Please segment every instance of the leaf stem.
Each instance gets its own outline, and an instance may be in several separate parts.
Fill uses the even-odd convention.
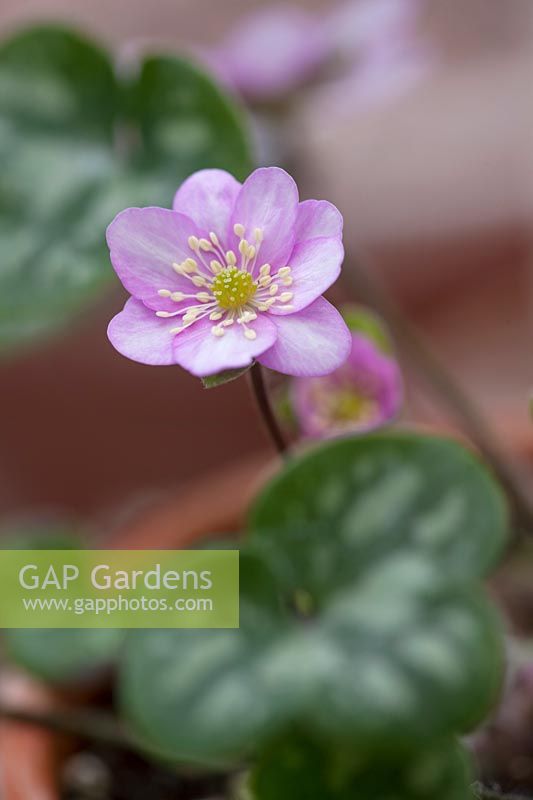
[[[287,444],[281,431],[270,401],[264,378],[263,371],[260,364],[255,362],[249,371],[251,388],[254,395],[259,412],[270,437],[278,453],[285,458],[287,454]]]

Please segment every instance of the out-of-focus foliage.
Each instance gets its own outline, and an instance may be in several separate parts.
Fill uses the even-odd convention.
[[[14,661],[36,676],[53,684],[79,684],[95,680],[114,660],[124,637],[124,631],[112,629],[44,629],[8,629],[3,632],[3,638],[8,656]],[[73,527],[65,523],[53,525],[27,524],[3,531],[2,549],[25,550],[67,550],[76,549],[83,546],[83,539],[73,534]]]
[[[396,760],[361,763],[353,757],[353,752],[330,747],[307,740],[296,734],[267,749],[254,769],[249,782],[252,795],[257,800],[368,800],[376,798],[383,800],[471,800],[471,778],[467,757],[456,743],[441,743],[438,747],[420,753],[414,758],[406,758],[401,755]]]
[[[43,335],[65,323],[114,281],[104,241],[104,230],[115,214],[127,206],[170,205],[176,188],[187,175],[201,167],[222,167],[242,178],[251,167],[246,136],[237,109],[201,71],[180,59],[169,57],[147,58],[135,74],[117,78],[109,55],[87,39],[63,28],[46,27],[27,30],[0,45],[0,354],[12,346]]]
[[[291,462],[262,493],[251,515],[251,534],[241,553],[241,630],[193,631],[137,631],[130,633],[120,675],[123,709],[140,737],[149,747],[175,759],[229,764],[260,752],[273,741],[298,730],[358,755],[360,769],[373,759],[400,753],[417,754],[472,728],[488,711],[495,698],[501,676],[500,629],[477,583],[499,555],[505,537],[506,515],[502,497],[485,469],[457,443],[403,433],[332,442]]]

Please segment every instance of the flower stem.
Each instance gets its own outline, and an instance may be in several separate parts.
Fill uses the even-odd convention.
[[[287,444],[283,436],[271,404],[266,387],[264,379],[263,371],[259,363],[255,362],[251,368],[249,375],[252,390],[262,419],[272,441],[277,451],[281,456],[286,457],[287,451]]]

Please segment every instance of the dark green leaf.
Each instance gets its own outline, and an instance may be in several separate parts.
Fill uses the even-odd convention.
[[[469,800],[473,797],[470,789],[471,777],[466,753],[457,745],[449,744],[419,754],[413,759],[391,759],[363,763],[348,752],[319,745],[297,736],[292,736],[267,749],[252,772],[250,786],[253,800],[375,800]]]

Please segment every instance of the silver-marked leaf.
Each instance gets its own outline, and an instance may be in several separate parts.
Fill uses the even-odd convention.
[[[23,342],[39,339],[79,315],[87,304],[116,284],[105,244],[105,229],[118,212],[129,206],[158,205],[170,207],[174,192],[186,176],[199,167],[222,167],[242,178],[249,166],[249,155],[241,121],[232,104],[198,69],[179,59],[149,59],[138,78],[128,82],[118,81],[108,55],[92,42],[64,28],[48,26],[22,32],[0,45],[0,248],[0,354]]]

